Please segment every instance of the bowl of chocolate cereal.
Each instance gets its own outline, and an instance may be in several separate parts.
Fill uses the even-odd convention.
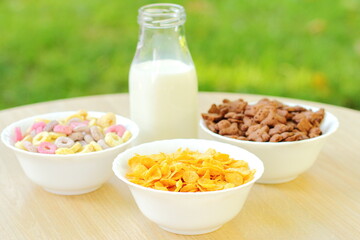
[[[337,118],[329,112],[323,109],[300,104],[285,103],[265,98],[253,103],[249,103],[242,99],[231,101],[225,98],[221,104],[212,104],[207,113],[202,113],[202,118],[200,121],[201,137],[235,145],[244,148],[258,156],[263,161],[265,170],[263,176],[256,182],[263,183],[282,183],[290,181],[306,171],[313,165],[327,140],[337,129],[339,125]]]
[[[94,112],[81,111],[57,112],[39,115],[20,120],[11,124],[4,129],[1,134],[1,139],[8,148],[13,151],[27,177],[33,182],[49,192],[62,195],[74,195],[81,194],[93,191],[97,189],[112,176],[112,163],[114,158],[120,153],[127,149],[137,136],[139,131],[138,125],[129,119],[113,113]]]

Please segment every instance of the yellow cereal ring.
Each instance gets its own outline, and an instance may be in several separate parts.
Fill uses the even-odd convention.
[[[75,153],[81,150],[82,149],[82,145],[78,142],[76,142],[70,149]]]
[[[44,142],[48,142],[52,140],[49,133],[47,132],[41,132],[39,133],[34,137],[32,141],[33,145],[37,146],[41,144],[40,143]]]
[[[122,138],[123,142],[127,142],[131,137],[132,135],[130,131],[126,130],[123,135]]]
[[[107,145],[109,145],[111,147],[117,146],[118,145],[122,143],[123,143],[123,142],[122,138],[115,133],[114,132],[110,132],[106,134],[104,139]]]
[[[48,123],[52,120],[38,118],[34,120],[36,121],[34,122],[43,122]]]
[[[85,153],[94,152],[95,150],[93,145],[89,144],[88,144],[84,146],[83,149],[78,153]]]
[[[67,124],[67,120],[66,122],[63,118],[62,120],[58,120],[59,124],[62,125],[66,125]]]
[[[58,148],[57,150],[56,148],[55,154],[61,154],[65,155],[69,154],[73,154],[76,153],[69,148]]]
[[[95,118],[91,118],[88,124],[88,126],[95,126],[97,123],[97,119]]]
[[[21,142],[26,141],[32,142],[32,137],[30,135],[26,135],[22,140],[23,141]]]
[[[79,110],[77,114],[78,114],[83,117],[82,118],[84,121],[86,119],[88,115],[87,111],[83,110]]]
[[[27,150],[23,145],[22,141],[19,141],[15,143],[15,147],[20,149],[24,150],[28,151]]]
[[[66,134],[63,133],[49,132],[49,136],[51,140],[51,141],[55,141],[57,138],[62,137],[66,137]]]
[[[99,151],[103,150],[101,146],[97,143],[94,141],[93,141],[89,143],[91,144],[89,145],[92,145],[94,149],[94,151]]]
[[[107,128],[108,127],[116,124],[116,117],[114,113],[106,113],[106,114],[102,116],[97,120],[97,124],[103,128]]]

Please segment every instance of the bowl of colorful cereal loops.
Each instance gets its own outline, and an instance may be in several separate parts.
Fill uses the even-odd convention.
[[[213,141],[197,139],[172,139],[141,144],[125,151],[117,156],[113,164],[113,170],[116,176],[128,186],[140,211],[150,220],[154,222],[163,229],[170,232],[187,235],[195,235],[213,232],[232,219],[240,212],[254,183],[260,178],[264,170],[262,162],[258,157],[244,149],[228,144]]]
[[[18,159],[23,170],[28,178],[47,191],[53,193],[63,195],[78,195],[96,190],[111,177],[113,173],[111,167],[114,158],[120,153],[127,149],[133,141],[138,136],[139,130],[138,126],[134,122],[127,118],[112,113],[94,112],[80,111],[58,112],[45,114],[27,118],[13,123],[4,129],[1,134],[1,138],[5,145],[13,151]]]
[[[202,114],[202,118],[200,121],[201,137],[235,145],[244,148],[258,156],[264,162],[265,170],[263,176],[259,179],[259,183],[275,184],[288,182],[294,180],[301,174],[308,170],[315,162],[324,145],[331,135],[335,133],[339,125],[337,118],[332,114],[324,109],[301,104],[289,103],[283,103],[279,101],[265,98],[253,103],[249,103],[242,99],[231,100],[225,99],[219,104],[212,104],[207,112]]]

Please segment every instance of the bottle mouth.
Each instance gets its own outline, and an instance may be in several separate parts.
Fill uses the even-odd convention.
[[[159,4],[150,4],[144,6],[139,9],[138,22],[140,25],[151,28],[166,28],[173,27],[184,24],[186,18],[185,9],[181,5],[173,4],[167,4],[161,3]]]

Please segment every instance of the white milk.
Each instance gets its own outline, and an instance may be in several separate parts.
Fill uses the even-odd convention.
[[[197,78],[194,66],[188,65],[176,60],[155,60],[131,65],[129,80],[130,102],[130,110],[131,118],[140,126],[140,133],[137,143],[142,143],[155,140],[178,138],[197,138],[198,111],[197,86]]]

